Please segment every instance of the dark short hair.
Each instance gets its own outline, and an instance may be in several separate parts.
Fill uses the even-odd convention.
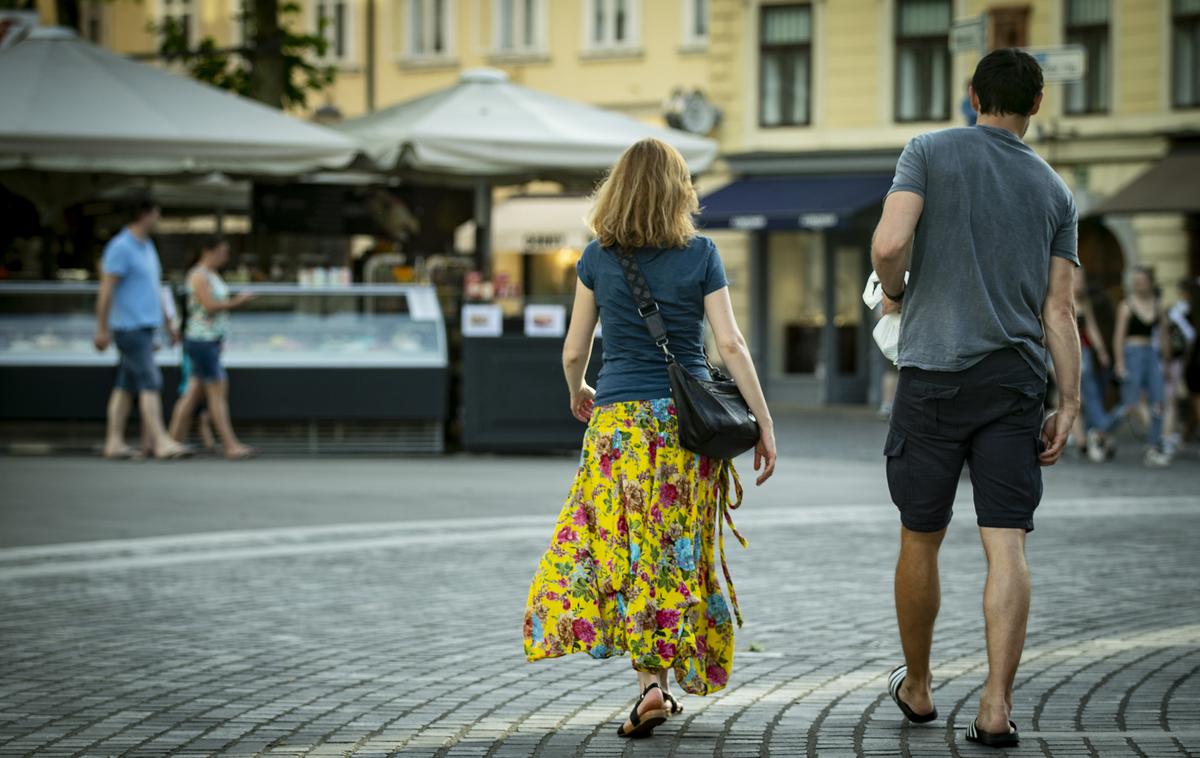
[[[981,114],[1000,115],[1011,114],[1026,116],[1033,111],[1036,99],[1043,89],[1043,76],[1041,67],[1031,54],[1017,48],[1006,48],[993,51],[983,58],[977,66],[971,81],[972,88],[979,98]]]
[[[129,201],[127,208],[127,215],[129,222],[137,222],[149,213],[160,208],[160,204],[152,197],[148,195],[143,195],[134,198]]]
[[[201,238],[200,243],[200,250],[203,252],[213,250],[226,243],[227,241],[223,235],[217,234],[210,234]]]

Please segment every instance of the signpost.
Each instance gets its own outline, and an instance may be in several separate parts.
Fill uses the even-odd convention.
[[[975,53],[982,56],[986,51],[986,38],[987,22],[986,15],[982,15],[958,20],[953,23],[950,31],[949,44],[952,54],[967,53]]]
[[[1030,53],[1042,67],[1044,82],[1068,82],[1081,80],[1087,72],[1086,49],[1081,45],[1067,45],[1056,47],[1026,48],[1026,52]]]

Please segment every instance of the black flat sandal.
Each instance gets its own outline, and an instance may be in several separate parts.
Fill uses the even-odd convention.
[[[638,714],[638,709],[649,692],[654,689],[662,690],[656,682],[647,686],[633,707],[628,720],[633,725],[632,729],[626,732],[622,723],[617,729],[618,737],[634,739],[641,739],[651,737],[654,729],[668,719],[669,713],[667,709],[663,708],[648,711],[643,714]]]
[[[899,691],[907,676],[907,665],[900,665],[889,674],[888,691],[894,702],[909,721],[916,724],[922,724],[931,722],[937,719],[938,715],[936,708],[928,714],[917,714],[899,697]]]
[[[967,741],[994,748],[1007,748],[1019,746],[1019,737],[1017,727],[1013,721],[1009,721],[1009,732],[988,732],[981,729],[977,726],[977,720],[973,720],[966,730],[966,737]]]
[[[678,715],[682,713],[684,709],[670,693],[664,691],[663,694],[664,698],[670,705],[669,713],[672,716]]]

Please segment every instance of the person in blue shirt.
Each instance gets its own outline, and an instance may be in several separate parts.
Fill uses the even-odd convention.
[[[664,352],[651,335],[622,272],[622,255],[635,257],[666,326],[674,358],[698,379],[711,379],[704,347],[704,320],[709,320],[719,353],[758,422],[761,435],[753,456],[760,486],[774,473],[776,454],[773,425],[748,349],[735,320],[726,275],[715,243],[694,228],[697,199],[688,166],[677,150],[659,140],[645,139],[626,150],[598,191],[589,225],[596,238],[582,253],[571,321],[562,353],[572,415],[586,424],[579,467],[552,539],[531,583],[523,626],[526,656],[530,662],[582,652],[596,659],[628,655],[636,672],[639,699],[618,733],[621,737],[644,737],[683,708],[669,689],[669,673],[687,693],[706,696],[727,686],[732,668],[734,621],[741,622],[736,595],[725,571],[730,602],[726,603],[718,583],[715,560],[718,524],[740,502],[741,488],[731,461],[712,459],[682,447]],[[603,364],[594,389],[584,381],[598,319],[603,323]]]
[[[157,251],[150,237],[161,213],[155,201],[142,199],[133,204],[129,222],[105,247],[101,263],[101,282],[96,312],[97,322],[94,346],[102,352],[114,343],[120,356],[114,388],[107,407],[107,427],[103,453],[106,458],[126,459],[140,456],[140,452],[126,445],[124,435],[127,420],[136,394],[146,440],[154,457],[162,459],[176,458],[187,454],[189,450],[168,435],[162,420],[161,397],[162,377],[154,358],[156,329],[166,327],[174,344],[180,337],[166,314],[161,295],[161,267]]]

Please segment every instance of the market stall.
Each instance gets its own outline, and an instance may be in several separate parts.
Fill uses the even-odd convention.
[[[246,442],[269,450],[363,450],[405,452],[441,452],[448,409],[448,363],[445,327],[434,288],[420,285],[311,287],[288,285],[255,285],[253,302],[231,316],[231,333],[223,358],[231,377],[230,407]],[[117,358],[112,349],[100,354],[92,347],[96,285],[51,283],[0,284],[0,425],[8,442],[16,441],[31,424],[48,421],[102,422]],[[164,406],[169,409],[177,390],[179,353],[162,334],[157,359],[164,371]]]

